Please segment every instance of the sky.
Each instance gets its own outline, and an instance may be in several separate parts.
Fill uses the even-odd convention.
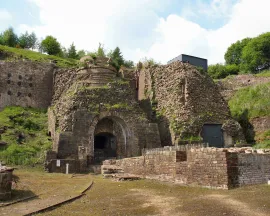
[[[56,37],[63,47],[68,48],[73,41],[78,51],[82,49],[90,51],[95,51],[101,42],[107,51],[119,46],[125,58],[136,62],[145,57],[164,63],[181,54],[186,54],[208,59],[209,64],[224,63],[224,55],[228,47],[233,43],[247,37],[254,37],[266,32],[270,31],[270,0],[264,0],[141,0],[19,0],[0,0],[0,32],[12,26],[17,34],[34,31],[40,39],[50,35]]]

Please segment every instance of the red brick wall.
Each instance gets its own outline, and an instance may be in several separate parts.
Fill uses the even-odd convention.
[[[234,187],[245,185],[267,183],[267,181],[270,177],[270,154],[259,154],[255,153],[249,154],[237,149],[235,153],[228,149],[208,148],[200,148],[198,149],[191,149],[186,151],[182,151],[169,149],[157,149],[147,150],[142,156],[134,158],[127,158],[116,161],[116,165],[122,168],[125,173],[137,175],[146,178],[155,179],[190,185],[194,185],[211,188],[217,188],[228,189]]]

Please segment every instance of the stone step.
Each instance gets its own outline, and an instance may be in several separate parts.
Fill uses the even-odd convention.
[[[96,174],[101,174],[101,165],[90,165],[89,167],[89,171]]]
[[[101,171],[102,175],[111,174],[117,174],[124,173],[123,169],[118,166],[112,165],[102,165],[101,167]]]

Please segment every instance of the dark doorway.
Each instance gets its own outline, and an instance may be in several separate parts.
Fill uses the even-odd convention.
[[[98,133],[100,134],[95,135],[94,142],[94,160],[96,164],[100,164],[103,161],[107,159],[116,158],[116,149],[117,151],[116,144],[116,140],[115,136],[109,133]]]
[[[202,132],[203,142],[208,143],[209,145],[209,147],[213,147],[222,148],[224,147],[223,138],[222,125],[216,124],[205,124],[203,127]]]

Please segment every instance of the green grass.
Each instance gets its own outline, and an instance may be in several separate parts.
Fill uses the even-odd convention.
[[[43,62],[49,62],[52,60],[53,60],[57,61],[56,65],[60,67],[73,67],[78,65],[78,61],[74,59],[66,59],[55,56],[42,54],[41,53],[29,50],[21,49],[17,48],[13,48],[1,45],[0,46],[0,56],[1,58],[1,53],[7,54],[2,56],[6,56],[8,57],[4,60],[25,59],[23,58],[28,59],[32,61]]]
[[[52,143],[47,135],[47,114],[45,110],[33,109],[34,108],[11,107],[7,107],[2,111],[0,113],[0,129],[4,129],[4,132],[1,136],[0,140],[9,144],[5,147],[0,148],[0,158],[6,162],[12,164],[31,164],[42,163],[44,159],[44,152],[52,147]],[[19,137],[20,134],[24,136]]]
[[[253,146],[253,147],[257,149],[266,148],[270,148],[270,129],[259,133],[256,133],[256,137],[255,138],[257,142],[257,144]]]
[[[270,116],[270,102],[269,98],[270,92],[270,83],[266,83],[261,85],[253,86],[241,89],[230,99],[229,104],[230,109],[233,116],[237,118],[241,116],[245,111],[248,119],[250,119],[257,117],[268,116]]]
[[[256,74],[256,77],[270,77],[270,70],[266,70],[260,73]]]

